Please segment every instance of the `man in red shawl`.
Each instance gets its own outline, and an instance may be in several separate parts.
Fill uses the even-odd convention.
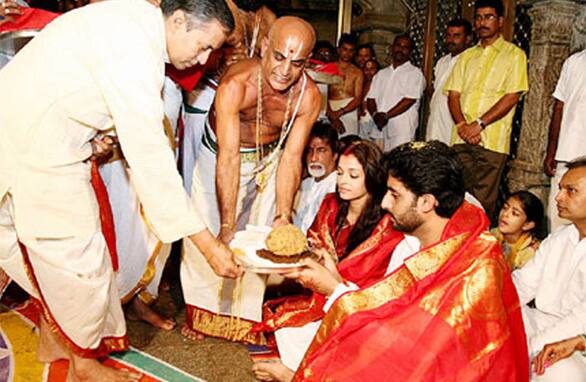
[[[487,232],[488,220],[481,210],[464,201],[464,192],[462,170],[452,151],[444,143],[434,142],[414,142],[401,145],[386,155],[385,164],[388,171],[387,192],[382,205],[393,217],[395,228],[418,239],[421,249],[413,255],[401,250],[401,243],[395,250],[385,278],[359,290],[316,263],[308,260],[304,269],[293,275],[306,286],[330,296],[324,309],[328,311],[293,381],[529,381],[528,357],[519,301],[506,264],[495,238]]]

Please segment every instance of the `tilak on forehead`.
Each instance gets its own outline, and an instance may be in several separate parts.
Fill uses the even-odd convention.
[[[271,28],[269,34],[269,41],[271,46],[286,58],[291,57],[292,60],[304,59],[308,57],[315,43],[315,32],[312,26],[304,20],[297,17],[286,16],[278,19]]]

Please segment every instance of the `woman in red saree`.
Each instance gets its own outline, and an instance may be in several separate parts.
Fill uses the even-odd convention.
[[[325,255],[338,261],[337,270],[343,278],[360,286],[366,285],[383,277],[395,246],[403,239],[403,235],[393,229],[392,219],[379,207],[385,192],[386,176],[380,162],[382,154],[379,148],[369,142],[359,142],[350,145],[341,155],[338,164],[337,192],[327,195],[322,203],[315,220],[307,234],[312,246],[320,248]],[[258,331],[274,331],[282,361],[292,375],[317,329],[323,316],[324,296],[315,292],[310,296],[301,296],[289,297],[268,301],[265,305],[262,323],[258,324],[253,330]],[[254,369],[258,377],[270,380],[266,367],[270,368],[276,366],[258,362]]]

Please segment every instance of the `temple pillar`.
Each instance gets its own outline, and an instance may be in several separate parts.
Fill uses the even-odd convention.
[[[395,35],[403,33],[406,29],[408,13],[404,5],[399,0],[358,0],[358,3],[362,9],[362,14],[352,18],[352,30],[359,33],[359,43],[368,43],[374,46],[378,62],[384,63],[388,55],[388,49],[394,39]]]
[[[529,13],[532,23],[528,74],[529,90],[525,97],[521,129],[516,158],[510,164],[511,168],[508,175],[508,183],[511,193],[521,189],[533,191],[545,204],[549,192],[550,180],[543,172],[543,162],[547,146],[549,124],[551,119],[553,99],[552,95],[558,80],[562,64],[571,52],[572,31],[575,27],[574,23],[578,14],[583,10],[584,6],[572,1],[562,0],[547,0],[545,1],[534,1]]]

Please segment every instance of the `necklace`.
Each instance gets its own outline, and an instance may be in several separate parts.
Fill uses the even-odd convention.
[[[283,122],[281,128],[280,137],[277,145],[273,151],[265,161],[265,163],[260,163],[264,158],[264,146],[262,143],[262,121],[263,117],[262,94],[262,71],[260,67],[257,76],[257,97],[256,120],[255,143],[257,163],[257,186],[261,189],[263,189],[268,178],[264,170],[269,169],[276,158],[276,155],[282,145],[284,140],[287,135],[287,126],[289,118],[290,108],[292,103],[293,93],[292,88],[289,89],[287,102]]]
[[[248,27],[242,15],[242,11],[239,10],[238,14],[240,22],[242,26],[243,30],[244,41],[247,53],[247,58],[252,58],[255,53],[256,45],[260,28],[260,23],[262,15],[258,13],[255,13],[255,21],[250,42],[249,43],[248,36]]]

